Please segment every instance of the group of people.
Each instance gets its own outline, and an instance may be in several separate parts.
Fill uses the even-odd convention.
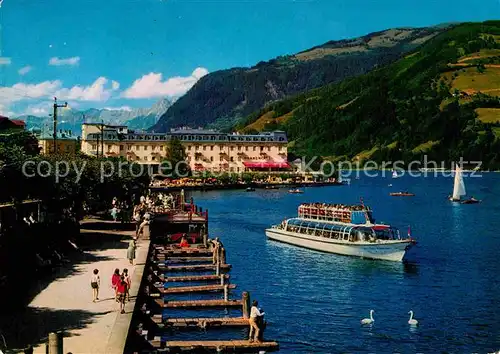
[[[122,223],[129,221],[130,219],[130,208],[127,202],[125,201],[119,201],[117,197],[114,197],[112,201],[112,207],[110,211],[111,216],[116,223],[119,219]]]
[[[117,267],[114,272],[111,279],[111,287],[113,288],[115,295],[115,301],[120,304],[120,313],[125,313],[124,309],[126,301],[130,301],[130,293],[131,281],[127,268],[123,269],[122,274]],[[98,269],[94,269],[91,278],[91,285],[93,296],[93,302],[97,302],[99,300],[100,278]]]
[[[348,211],[361,211],[366,210],[366,206],[362,205],[352,205],[338,204],[316,203],[304,203],[299,206],[302,208],[314,208],[324,210],[328,210],[335,211],[333,210]]]

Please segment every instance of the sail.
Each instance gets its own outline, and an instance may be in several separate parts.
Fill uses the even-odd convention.
[[[455,175],[454,184],[453,195],[453,199],[458,200],[460,200],[460,197],[465,195],[466,194],[464,181],[463,178],[462,173],[462,169],[457,165],[456,164]]]
[[[398,178],[399,177],[396,171],[394,169],[392,172],[392,178]]]

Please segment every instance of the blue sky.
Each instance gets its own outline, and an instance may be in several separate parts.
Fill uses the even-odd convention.
[[[50,108],[49,98],[56,94],[76,108],[103,107],[145,107],[164,96],[177,97],[183,94],[201,77],[208,72],[236,66],[251,66],[262,60],[303,50],[330,40],[354,37],[389,28],[425,26],[454,21],[481,21],[500,17],[500,0],[481,0],[479,5],[470,0],[422,0],[418,1],[386,0],[219,0],[104,0],[4,0],[0,12],[2,26],[3,57],[10,57],[10,65],[0,65],[0,114],[35,113],[45,115]]]

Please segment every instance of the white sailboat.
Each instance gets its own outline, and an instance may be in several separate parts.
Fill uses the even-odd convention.
[[[456,164],[455,171],[454,186],[453,190],[453,194],[450,198],[450,201],[455,202],[459,202],[463,204],[475,204],[481,202],[473,197],[470,198],[465,200],[461,200],[461,197],[464,197],[466,194],[465,184],[463,178],[462,172],[462,168],[457,165]]]
[[[392,171],[392,178],[396,178],[400,177],[394,169]]]

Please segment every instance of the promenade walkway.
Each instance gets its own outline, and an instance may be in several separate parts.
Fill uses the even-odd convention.
[[[61,312],[67,315],[69,327],[65,328],[65,318],[60,319],[62,328],[56,328],[65,332],[63,349],[65,353],[123,353],[133,311],[143,272],[149,246],[149,240],[139,240],[137,244],[136,259],[132,267],[126,258],[126,253],[129,241],[134,235],[134,231],[123,231],[115,230],[120,224],[98,220],[87,220],[81,224],[83,237],[88,236],[95,239],[93,250],[84,252],[90,253],[94,262],[83,263],[76,265],[72,275],[55,280],[33,299],[29,306],[34,313],[48,311],[54,313]],[[127,267],[132,280],[131,293],[131,301],[126,304],[125,314],[119,314],[119,305],[114,299],[114,292],[111,286],[111,276],[116,267],[122,270]],[[94,269],[99,269],[101,284],[98,302],[92,303],[92,291],[90,285],[91,274]],[[43,321],[36,324],[43,328],[52,328],[50,315],[39,318],[33,316],[33,321]],[[41,343],[35,348],[34,353],[45,353],[45,344]],[[102,238],[102,243],[95,242]],[[69,320],[72,315],[75,319]],[[85,250],[85,244],[81,247]]]

